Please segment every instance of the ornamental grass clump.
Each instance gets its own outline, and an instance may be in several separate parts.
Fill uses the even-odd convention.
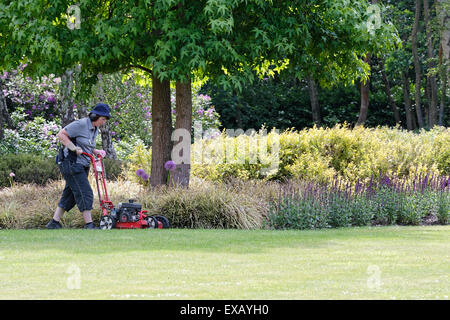
[[[179,187],[168,188],[164,187],[155,189],[156,195],[150,199],[144,199],[144,204],[148,204],[151,207],[150,212],[154,214],[164,214],[170,221],[172,226],[176,228],[224,228],[253,229],[260,228],[268,210],[268,204],[257,197],[253,197],[249,194],[237,193],[223,185],[206,183],[203,185],[199,185],[187,189]]]

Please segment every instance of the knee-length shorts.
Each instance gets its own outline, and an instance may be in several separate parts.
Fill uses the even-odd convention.
[[[88,180],[89,168],[82,165],[66,159],[59,165],[60,170],[66,182],[61,198],[58,204],[58,206],[66,211],[71,210],[76,204],[81,212],[88,210],[92,210],[93,204],[93,192]]]

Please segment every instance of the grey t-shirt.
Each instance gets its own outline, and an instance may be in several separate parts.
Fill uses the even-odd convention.
[[[71,139],[76,138],[76,146],[81,148],[85,153],[93,154],[96,144],[96,139],[98,132],[97,128],[93,126],[89,118],[82,118],[82,119],[74,121],[68,125],[64,128],[68,134]],[[85,166],[90,166],[90,159],[85,155],[79,155],[76,162]],[[68,152],[67,148],[64,148],[64,156],[67,157],[68,156]]]

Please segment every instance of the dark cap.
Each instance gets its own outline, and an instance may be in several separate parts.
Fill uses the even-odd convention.
[[[91,111],[90,114],[95,114],[99,116],[103,116],[108,118],[109,119],[111,117],[110,112],[110,107],[106,104],[102,103],[98,103]]]

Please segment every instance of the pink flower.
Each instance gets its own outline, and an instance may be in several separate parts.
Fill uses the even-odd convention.
[[[15,177],[15,175],[12,171],[9,175],[11,177]]]

